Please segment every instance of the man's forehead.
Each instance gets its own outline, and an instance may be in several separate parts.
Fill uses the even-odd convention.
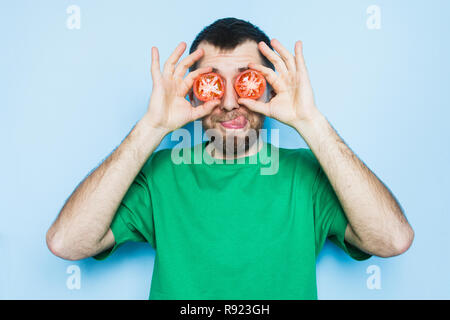
[[[198,47],[204,49],[204,56],[198,61],[197,68],[202,67],[209,66],[213,67],[216,71],[220,71],[221,68],[240,70],[246,69],[249,62],[263,64],[256,41],[247,41],[230,50],[222,50],[206,42],[201,42]]]

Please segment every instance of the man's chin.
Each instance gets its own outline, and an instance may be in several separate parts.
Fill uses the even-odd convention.
[[[253,144],[258,140],[259,134],[259,130],[250,127],[250,122],[247,122],[245,126],[241,128],[227,128],[218,123],[211,129],[208,130],[208,135],[215,147],[215,149],[222,150],[222,153],[225,154],[235,156],[246,153]]]

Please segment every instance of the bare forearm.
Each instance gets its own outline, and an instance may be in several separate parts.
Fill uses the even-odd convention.
[[[412,241],[413,232],[404,215],[400,206],[391,193],[385,186],[358,158],[342,140],[323,115],[317,112],[311,120],[300,123],[296,126],[297,131],[301,134],[315,155],[328,178],[347,216],[351,230],[351,241],[363,249],[374,254],[385,256],[394,255],[407,249]]]
[[[153,85],[147,112],[117,149],[91,174],[79,185],[64,206],[55,222],[47,233],[47,243],[50,250],[56,255],[67,259],[76,260],[94,255],[112,246],[115,240],[110,227],[113,217],[123,198],[141,169],[150,156],[160,143],[164,136],[188,123],[204,117],[211,113],[221,100],[216,99],[194,106],[186,98],[192,88],[195,78],[200,74],[209,72],[213,69],[209,67],[198,68],[183,77],[190,67],[204,55],[203,49],[200,48],[177,63],[186,48],[186,42],[181,42],[173,52],[164,65],[164,71],[160,71],[159,50],[153,46],[151,52],[152,57],[151,72]]]
[[[88,256],[99,251],[100,242],[107,232],[116,211],[121,201],[131,184],[150,155],[157,147],[166,133],[149,127],[144,116],[137,124],[114,152],[94,171],[81,183],[66,202],[58,217],[47,233],[47,242],[63,256]]]

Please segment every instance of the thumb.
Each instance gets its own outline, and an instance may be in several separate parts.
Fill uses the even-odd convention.
[[[243,105],[245,106],[252,111],[263,114],[264,115],[270,117],[270,111],[269,106],[268,104],[261,101],[257,101],[253,99],[244,98],[240,98],[239,100],[238,98],[238,103]]]
[[[191,107],[192,117],[191,121],[193,121],[203,117],[211,113],[216,106],[220,104],[220,100],[214,99],[216,100],[211,100],[206,102],[203,104],[196,107]]]

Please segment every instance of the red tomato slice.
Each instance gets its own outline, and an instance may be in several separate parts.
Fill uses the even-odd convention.
[[[200,100],[205,102],[210,100],[217,99],[221,99],[224,94],[225,90],[223,82],[221,77],[217,73],[211,72],[210,73],[202,74],[195,79],[193,86],[193,90],[196,97]]]
[[[237,78],[235,82],[235,89],[238,94],[241,98],[245,98],[258,99],[262,96],[265,90],[266,86],[266,81],[263,75],[259,71],[249,69],[242,72]]]

